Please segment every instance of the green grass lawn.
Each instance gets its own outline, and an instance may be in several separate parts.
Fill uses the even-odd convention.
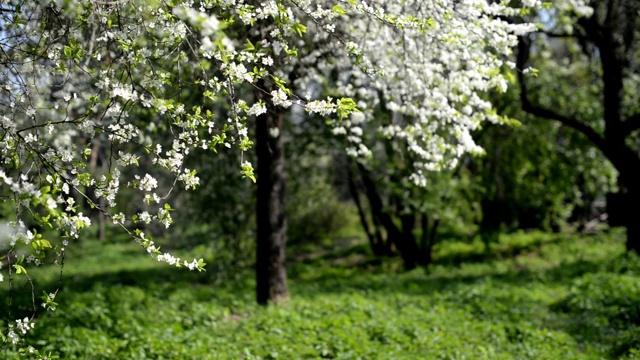
[[[137,246],[126,243],[106,244],[87,242],[71,252],[64,271],[63,288],[57,299],[60,305],[56,312],[42,313],[28,339],[34,346],[55,352],[63,359],[489,359],[595,359],[640,358],[640,265],[637,257],[623,256],[622,234],[615,232],[608,235],[576,236],[535,233],[504,236],[491,252],[485,252],[481,243],[447,242],[436,249],[435,264],[429,269],[400,272],[397,260],[391,259],[373,267],[366,248],[361,245],[289,265],[291,301],[283,305],[261,308],[254,304],[253,273],[240,269],[219,282],[211,272],[201,274],[177,270],[151,260]],[[45,286],[53,287],[57,280],[54,273],[34,272]],[[5,349],[0,358],[13,359],[16,354]],[[1,289],[0,297],[6,297],[6,282]]]

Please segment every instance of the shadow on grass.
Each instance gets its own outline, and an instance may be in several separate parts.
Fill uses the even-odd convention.
[[[239,300],[249,303],[253,298],[254,284],[253,273],[244,268],[233,274],[225,274],[209,272],[196,272],[175,268],[167,265],[154,268],[108,271],[88,275],[80,274],[64,274],[56,300],[63,309],[69,299],[77,295],[85,295],[98,294],[106,289],[130,287],[137,288],[155,298],[165,299],[174,294],[190,289],[189,293],[197,302],[217,302],[224,306],[229,306],[237,304]],[[16,279],[10,296],[6,289],[0,290],[0,308],[8,309],[11,301],[11,319],[20,318],[33,315],[34,299],[38,317],[45,310],[40,307],[42,292],[50,292],[58,288],[59,283],[57,278],[53,280],[35,282],[35,289],[32,290],[31,285],[23,279]],[[4,319],[8,314],[3,312],[0,316],[0,321]]]
[[[294,279],[298,287],[305,288],[307,295],[318,296],[328,293],[337,293],[354,289],[361,290],[388,292],[397,292],[414,295],[423,295],[444,290],[461,284],[468,285],[489,280],[498,284],[521,286],[532,282],[541,281],[547,284],[556,284],[568,282],[585,274],[596,271],[609,261],[595,261],[580,260],[570,263],[562,264],[552,268],[540,270],[515,270],[504,273],[495,271],[470,275],[428,275],[418,274],[406,276],[385,276],[384,272],[371,276],[366,274],[366,270],[361,271],[324,273],[309,277]]]
[[[411,276],[399,275],[397,270],[383,267],[379,259],[372,256],[367,245],[356,245],[301,262],[288,265],[289,277],[297,288],[304,291],[304,295],[319,296],[323,294],[362,289],[386,292],[393,291],[414,294],[423,294],[441,290],[457,284],[470,284],[488,279],[505,284],[519,285],[533,281],[543,281],[549,283],[561,283],[594,271],[616,259],[597,261],[579,260],[543,270],[513,269],[507,272],[489,268],[471,275],[461,275],[452,270],[451,274],[423,274],[416,270]],[[228,270],[224,272],[207,271],[202,273],[179,270],[169,266],[161,266],[150,269],[121,270],[90,275],[77,274],[64,276],[61,291],[85,292],[90,291],[96,286],[132,286],[147,290],[159,291],[159,296],[165,296],[184,287],[200,287],[216,289],[213,300],[218,293],[243,294],[252,293],[254,285],[253,272],[250,268]],[[456,266],[514,258],[521,254],[538,252],[542,246],[558,243],[564,239],[558,236],[550,240],[541,237],[527,244],[514,246],[489,253],[477,253],[453,254],[438,258],[433,263],[437,266]],[[132,262],[139,253],[131,249],[124,249],[120,256],[130,256]],[[57,286],[57,280],[39,284],[39,287],[51,289]],[[30,297],[30,287],[25,286],[16,293],[28,292]],[[6,293],[0,290],[0,298],[6,298]],[[340,261],[351,258],[355,261]],[[316,271],[321,267],[323,271]]]
[[[354,290],[364,290],[376,292],[396,292],[417,295],[428,294],[462,284],[471,284],[489,279],[495,283],[519,286],[536,281],[542,281],[549,284],[568,282],[587,273],[596,271],[616,259],[598,261],[579,260],[550,268],[538,270],[522,269],[503,272],[493,269],[470,275],[452,274],[426,274],[419,269],[407,274],[403,274],[386,270],[367,261],[357,266],[335,266],[318,271],[316,267],[305,264],[295,264],[289,267],[289,276],[293,288],[305,296],[314,297],[330,293],[350,292]],[[62,297],[66,291],[81,293],[94,291],[95,287],[129,286],[152,292],[158,296],[164,297],[185,287],[211,289],[209,300],[214,301],[222,294],[244,298],[253,294],[255,284],[252,269],[239,269],[237,273],[220,281],[219,275],[208,272],[200,273],[178,270],[168,266],[141,270],[125,270],[88,275],[73,275],[64,277],[61,290]],[[44,288],[53,288],[57,285],[57,281],[39,284]],[[31,291],[27,286],[18,292]],[[1,298],[7,293],[0,293]]]
[[[517,257],[522,254],[540,251],[543,246],[562,243],[568,241],[563,235],[556,235],[551,239],[542,235],[533,235],[535,240],[525,244],[512,244],[505,248],[495,248],[501,244],[493,244],[493,248],[461,253],[450,253],[438,257],[433,261],[434,265],[455,266],[459,266],[465,263],[480,263]]]

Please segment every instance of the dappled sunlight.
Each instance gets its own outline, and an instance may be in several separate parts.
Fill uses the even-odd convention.
[[[143,358],[154,356],[220,358],[232,359],[249,354],[264,357],[304,358],[361,356],[378,359],[384,353],[396,358],[438,358],[439,354],[456,354],[480,358],[523,357],[578,359],[603,356],[626,346],[619,336],[627,336],[623,324],[640,320],[632,305],[636,301],[624,297],[639,293],[636,259],[621,257],[623,247],[614,236],[548,236],[541,233],[505,236],[483,262],[465,258],[464,252],[453,262],[448,262],[463,245],[443,244],[433,267],[404,272],[396,259],[388,259],[377,265],[350,264],[336,265],[334,260],[341,256],[349,258],[356,252],[368,257],[366,249],[357,246],[315,261],[289,264],[292,300],[283,305],[264,309],[254,305],[252,270],[242,270],[234,280],[215,284],[215,274],[179,272],[136,253],[130,245],[84,243],[85,255],[77,257],[66,270],[60,307],[55,313],[45,313],[38,321],[44,325],[34,330],[33,337],[47,341],[49,348],[60,351],[64,358],[77,358],[99,353],[114,357]],[[216,356],[208,355],[214,348]]]

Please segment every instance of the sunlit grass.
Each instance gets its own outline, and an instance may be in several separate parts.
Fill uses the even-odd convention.
[[[252,271],[239,268],[237,275],[212,286],[216,274],[178,271],[152,260],[138,247],[127,243],[103,244],[88,241],[70,254],[65,271],[64,289],[59,296],[60,308],[54,313],[48,313],[37,319],[37,326],[29,340],[68,359],[460,359],[589,359],[633,357],[639,347],[640,265],[635,257],[623,257],[622,233],[616,232],[608,235],[574,236],[563,234],[523,233],[506,236],[487,253],[479,241],[448,241],[435,248],[435,262],[430,268],[403,272],[397,259],[386,260],[380,265],[373,265],[364,246],[349,247],[289,266],[291,301],[279,307],[260,308],[254,304]],[[49,275],[48,281],[55,282],[55,275]]]

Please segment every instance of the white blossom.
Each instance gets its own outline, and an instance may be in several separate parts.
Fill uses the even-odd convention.
[[[274,105],[286,108],[291,106],[292,105],[292,101],[288,99],[287,95],[286,94],[282,89],[278,89],[271,92],[272,100]]]
[[[140,179],[138,186],[139,189],[145,191],[149,192],[158,187],[158,185],[157,181],[154,177],[149,174],[145,174],[145,175],[141,180],[139,176],[136,176],[136,179]]]

